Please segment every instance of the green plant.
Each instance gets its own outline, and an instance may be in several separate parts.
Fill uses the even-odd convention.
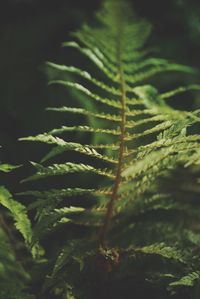
[[[83,26],[81,30],[72,35],[80,42],[67,42],[62,45],[78,50],[96,66],[95,76],[77,67],[48,63],[48,67],[71,75],[72,80],[53,80],[49,84],[58,84],[75,90],[87,96],[85,107],[93,107],[91,110],[73,106],[47,109],[53,111],[80,116],[87,124],[64,126],[46,133],[21,139],[36,142],[42,142],[54,146],[40,164],[32,162],[37,171],[22,182],[29,182],[41,179],[49,179],[66,175],[63,186],[59,189],[25,191],[20,194],[36,198],[28,206],[28,211],[34,210],[33,230],[29,234],[28,247],[33,249],[35,259],[42,255],[37,243],[42,244],[47,253],[41,268],[46,278],[40,285],[39,297],[42,292],[42,298],[129,298],[130,291],[135,298],[143,296],[149,289],[154,292],[155,298],[167,298],[176,294],[181,295],[182,289],[191,295],[190,287],[199,284],[199,257],[198,250],[200,242],[199,233],[199,170],[200,156],[199,147],[200,135],[193,133],[200,120],[199,110],[191,111],[183,111],[172,108],[167,102],[169,98],[189,90],[200,90],[200,85],[192,85],[161,93],[149,83],[150,78],[163,72],[172,71],[195,73],[190,67],[172,63],[160,58],[149,58],[151,51],[145,50],[144,46],[152,28],[146,21],[137,19],[131,11],[128,3],[121,0],[108,0],[98,15],[98,23],[96,27]],[[62,162],[48,164],[50,159],[55,160],[59,154]],[[80,132],[87,135],[75,135],[76,139],[80,138],[80,142],[74,141],[74,132]],[[67,136],[73,141],[66,141],[61,135]],[[54,238],[54,243],[49,242],[48,238]],[[11,213],[16,213],[15,205]],[[62,160],[69,156],[68,162]],[[96,104],[91,106],[90,100]]]
[[[33,299],[34,297],[28,294],[27,286],[30,281],[30,275],[25,269],[26,259],[23,255],[23,261],[20,253],[24,247],[24,244],[16,237],[16,233],[10,222],[11,215],[15,221],[16,229],[20,231],[24,237],[24,238],[28,246],[29,239],[31,235],[31,225],[30,221],[27,216],[26,208],[20,203],[13,200],[12,196],[8,190],[4,187],[0,185],[0,204],[10,212],[0,211],[0,279],[0,298],[17,299],[19,298],[24,299]],[[0,172],[7,173],[19,167],[7,164],[0,164]]]

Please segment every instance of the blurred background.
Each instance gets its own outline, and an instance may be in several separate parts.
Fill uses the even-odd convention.
[[[92,22],[94,13],[102,4],[103,0],[1,0],[0,9],[0,126],[0,144],[2,148],[0,154],[0,160],[14,164],[23,164],[30,160],[39,161],[42,155],[43,147],[16,141],[21,137],[38,134],[50,130],[58,124],[63,124],[64,117],[45,111],[45,107],[66,105],[73,100],[66,95],[52,92],[52,87],[48,86],[49,71],[45,67],[45,61],[51,61],[63,64],[72,63],[72,59],[78,59],[70,53],[69,57],[66,49],[61,48],[61,43],[70,39],[70,32],[78,29],[83,22]],[[200,68],[200,2],[189,0],[170,0],[166,1],[152,0],[137,0],[131,1],[137,15],[147,19],[153,26],[153,32],[148,45],[155,48],[156,56],[163,57],[176,62]],[[186,95],[181,102],[186,109],[192,109],[200,105],[197,96],[190,98]],[[180,83],[185,84],[199,82],[198,78],[192,78],[188,74],[180,78]],[[16,177],[13,174],[12,185],[8,187],[15,190]],[[172,76],[171,82],[164,82],[171,88],[175,87]],[[163,88],[158,78],[156,78],[157,87]],[[23,178],[25,169],[19,174]]]

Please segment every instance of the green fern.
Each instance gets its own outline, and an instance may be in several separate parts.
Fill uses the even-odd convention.
[[[35,297],[29,294],[28,286],[30,282],[31,278],[29,274],[25,269],[23,263],[19,258],[18,253],[20,245],[18,240],[14,238],[14,233],[11,227],[6,223],[5,219],[7,219],[6,215],[1,211],[0,216],[0,281],[0,298],[17,299],[34,299]],[[18,202],[13,200],[11,195],[5,187],[0,186],[0,205],[6,208],[10,211],[10,215],[14,218],[15,222],[16,229],[23,235],[26,245],[29,246],[31,239],[31,223],[28,218],[25,206]],[[0,171],[5,172],[9,172],[20,167],[7,164],[0,164]],[[32,254],[36,253],[33,248]]]
[[[16,256],[8,238],[2,228],[0,230],[0,238],[1,242],[0,251],[0,299],[6,298],[11,299],[34,299],[34,296],[28,294],[28,287],[27,287],[30,282],[30,276],[24,269],[21,264],[16,258]],[[1,227],[2,225],[2,218],[1,220]]]
[[[71,74],[75,80],[52,80],[50,84],[57,84],[79,92],[96,104],[96,112],[73,106],[47,109],[54,112],[83,116],[87,122],[80,125],[72,124],[53,129],[46,133],[20,139],[29,141],[46,143],[54,146],[43,159],[41,163],[48,162],[48,166],[31,162],[36,170],[35,174],[23,180],[24,182],[64,175],[77,175],[74,186],[67,186],[61,189],[24,191],[20,195],[33,196],[37,198],[27,208],[36,210],[36,219],[31,240],[33,246],[55,231],[69,228],[68,236],[62,249],[58,249],[52,269],[52,273],[47,280],[46,289],[51,289],[64,295],[65,289],[75,288],[75,297],[80,295],[77,290],[80,272],[78,268],[84,269],[82,274],[87,273],[88,260],[97,255],[101,262],[97,264],[97,268],[102,268],[104,272],[112,272],[120,262],[118,273],[122,280],[132,275],[130,267],[126,274],[119,271],[129,259],[134,256],[134,263],[143,263],[149,255],[155,255],[162,261],[166,259],[173,260],[170,270],[176,279],[189,268],[193,274],[197,270],[194,265],[199,255],[192,256],[191,250],[184,250],[184,258],[179,254],[186,244],[191,243],[191,235],[195,233],[195,223],[199,221],[197,195],[199,191],[198,178],[200,159],[199,143],[200,139],[199,135],[191,134],[191,127],[200,122],[200,110],[189,112],[174,109],[166,103],[168,98],[188,90],[200,90],[200,85],[192,85],[161,93],[153,86],[149,85],[148,79],[163,72],[172,71],[195,73],[190,67],[171,63],[163,59],[150,57],[144,47],[152,28],[145,20],[138,20],[132,12],[129,4],[121,0],[110,0],[105,2],[104,7],[97,16],[99,24],[96,28],[85,25],[72,36],[78,41],[65,42],[62,46],[72,48],[84,55],[87,61],[92,62],[96,68],[95,75],[73,66],[58,65],[49,62],[48,67]],[[99,135],[108,142],[86,144],[70,141],[70,136],[78,137],[77,132],[90,136]],[[49,163],[50,160],[63,153],[67,157],[67,152],[78,153],[78,160],[61,163]],[[85,230],[81,237],[77,239],[70,230],[70,224]],[[187,174],[187,181],[185,185],[176,184],[176,171],[183,175]],[[192,233],[176,239],[177,232],[180,227]],[[176,223],[173,214],[178,211],[178,226],[170,227],[171,218]],[[96,119],[96,127],[88,125],[87,119]],[[171,282],[170,286],[177,284],[183,285],[187,279],[183,278],[178,282]],[[93,176],[97,182],[96,187],[90,187],[90,180]],[[89,208],[84,205],[84,196],[89,198]],[[88,178],[88,182],[83,188],[81,180]],[[69,277],[72,267],[77,275]],[[161,267],[160,278],[165,272],[165,267]],[[193,177],[197,178],[190,189]],[[143,276],[149,277],[148,270]],[[169,185],[174,186],[174,190],[169,189]],[[82,202],[76,199],[82,196]],[[19,227],[26,237],[25,232]],[[159,236],[159,231],[164,233]],[[55,285],[59,286],[56,291]]]
[[[5,172],[6,172],[6,173],[18,168],[22,166],[21,165],[13,166],[14,165],[4,164],[0,164],[0,171]]]
[[[199,279],[200,277],[199,272],[193,272],[183,277],[178,281],[170,283],[171,288],[172,287],[179,286],[186,286],[190,287],[194,285],[195,280]]]

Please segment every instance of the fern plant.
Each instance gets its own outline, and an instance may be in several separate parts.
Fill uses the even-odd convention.
[[[95,64],[96,71],[92,74],[78,67],[47,63],[48,67],[62,72],[62,79],[66,73],[71,80],[52,80],[50,84],[57,84],[79,92],[85,96],[87,103],[94,103],[91,110],[71,105],[70,107],[48,108],[49,111],[71,114],[86,121],[82,124],[69,124],[39,135],[20,139],[54,145],[40,163],[31,162],[37,172],[22,181],[27,182],[65,175],[66,185],[58,188],[25,191],[20,194],[35,199],[28,206],[28,211],[34,210],[33,232],[29,233],[29,243],[39,256],[38,241],[42,244],[47,253],[46,278],[40,289],[44,296],[55,298],[128,298],[130,290],[137,296],[145,296],[143,292],[149,288],[153,291],[152,285],[158,285],[154,296],[165,298],[186,289],[189,295],[189,287],[197,285],[199,280],[199,255],[197,250],[200,243],[198,232],[199,210],[199,165],[200,161],[199,148],[200,135],[192,132],[200,120],[199,110],[185,111],[174,109],[167,102],[171,97],[189,90],[199,90],[200,86],[196,84],[160,93],[156,87],[149,84],[151,78],[163,72],[174,71],[185,73],[196,73],[193,69],[183,65],[171,63],[165,59],[150,57],[151,51],[145,49],[145,43],[151,32],[151,27],[146,21],[137,19],[128,2],[120,0],[108,0],[98,15],[96,28],[85,25],[72,36],[77,40],[65,42],[62,46],[72,48],[85,56],[86,61]],[[56,240],[56,235],[62,236],[60,240],[51,245],[51,251],[45,245],[51,235]],[[52,162],[58,155],[60,155],[61,163]],[[91,141],[86,144],[83,137]],[[78,136],[82,137],[78,143]]]
[[[5,212],[5,210],[0,210],[0,298],[17,299],[34,299],[35,297],[29,294],[28,287],[30,280],[30,274],[26,270],[24,266],[25,264],[25,258],[20,255],[20,253],[24,247],[24,244],[16,238],[16,233],[10,222],[11,215],[15,221],[16,229],[21,232],[24,238],[27,245],[30,240],[31,232],[31,223],[27,216],[26,207],[21,204],[13,199],[9,191],[4,187],[0,185],[0,204],[10,212],[10,213]],[[0,164],[0,172],[8,173],[9,172],[20,167],[7,164]]]

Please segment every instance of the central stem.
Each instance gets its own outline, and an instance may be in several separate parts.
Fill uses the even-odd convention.
[[[121,104],[121,111],[120,138],[119,153],[115,179],[111,196],[110,200],[108,204],[104,222],[100,232],[100,243],[102,247],[105,247],[105,242],[107,233],[109,229],[111,221],[113,214],[114,206],[118,196],[118,191],[121,180],[121,174],[123,162],[123,159],[125,140],[124,141],[125,135],[125,131],[126,115],[125,111],[126,105],[126,93],[124,75],[122,66],[121,51],[121,39],[119,35],[119,40],[117,46],[117,59],[119,67],[119,83],[121,92],[121,96],[120,100]]]

